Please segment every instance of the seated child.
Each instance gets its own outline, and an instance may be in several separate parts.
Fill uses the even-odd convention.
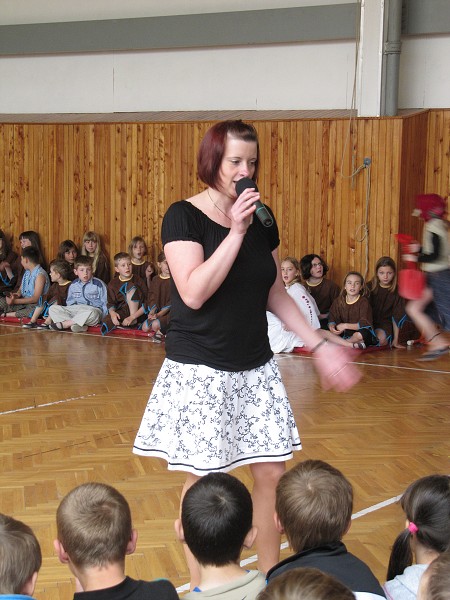
[[[290,545],[296,554],[275,565],[266,575],[269,582],[283,573],[297,567],[313,567],[334,576],[354,592],[364,592],[373,594],[381,598],[385,597],[382,588],[373,573],[365,563],[347,551],[341,540],[350,527],[353,504],[353,491],[350,483],[339,470],[320,460],[307,460],[296,465],[282,476],[276,489],[276,512],[275,516],[277,527],[281,533],[285,533]]]
[[[419,587],[418,600],[450,600],[450,552],[444,552],[430,564],[421,578]]]
[[[65,306],[69,287],[71,280],[71,275],[73,271],[70,264],[66,260],[56,259],[50,263],[50,277],[52,284],[47,292],[42,298],[42,300],[35,309],[29,322],[22,325],[22,328],[29,329],[50,329],[51,320],[49,316],[49,309],[52,304]],[[45,319],[43,324],[37,322],[41,316]]]
[[[0,294],[5,295],[14,289],[20,268],[20,257],[12,249],[10,240],[0,228]]]
[[[442,553],[450,551],[450,475],[428,475],[411,483],[402,496],[400,502],[406,518],[406,526],[397,537],[392,548],[387,575],[387,581],[384,586],[387,598],[394,600],[416,600],[420,580],[428,565]]]
[[[319,329],[320,325],[318,317],[319,311],[315,301],[300,282],[300,266],[296,258],[288,257],[281,262],[281,275],[287,292],[294,300],[304,316],[307,322],[315,329]],[[268,331],[269,341],[271,348],[274,353],[287,352],[292,352],[295,347],[304,347],[304,342],[295,334],[291,331],[287,330],[281,320],[271,312],[267,311]]]
[[[252,500],[249,491],[237,478],[225,473],[209,473],[201,478],[187,490],[181,505],[181,518],[175,522],[175,528],[178,538],[187,545],[194,558],[196,569],[199,573],[199,585],[183,597],[187,600],[215,597],[224,600],[246,599],[253,600],[265,585],[264,575],[256,570],[248,571],[240,567],[239,562],[242,549],[251,547],[256,536],[256,529],[252,526],[253,510]],[[192,580],[198,575],[191,573]]]
[[[95,277],[102,280],[106,284],[108,284],[111,278],[110,264],[108,258],[102,248],[99,234],[93,231],[86,231],[83,237],[81,252],[82,256],[88,256],[92,258],[93,273]]]
[[[48,275],[39,263],[39,251],[35,248],[31,246],[23,248],[21,252],[21,263],[24,270],[19,291],[11,293],[5,297],[0,297],[0,312],[6,313],[6,316],[20,318],[29,316],[34,310],[41,300],[43,294],[47,293],[50,284]]]
[[[343,584],[336,578],[317,569],[301,567],[290,570],[274,578],[258,596],[256,600],[355,600],[355,597],[348,587]]]
[[[61,331],[69,329],[73,332],[78,333],[87,331],[88,326],[97,325],[107,313],[107,288],[103,281],[93,276],[92,259],[87,256],[79,256],[75,261],[75,273],[77,278],[70,284],[65,306],[54,304],[49,308],[49,316],[52,322],[50,328],[57,331]]]
[[[151,582],[132,579],[125,575],[125,557],[135,551],[137,539],[137,531],[133,529],[130,509],[125,497],[114,488],[105,484],[92,482],[80,485],[68,493],[61,502],[56,512],[57,536],[54,545],[60,563],[67,564],[76,579],[76,600],[115,599],[179,600],[176,591],[170,582],[162,579]]]
[[[0,513],[0,598],[23,600],[30,599],[34,591],[39,569],[42,563],[42,557],[39,543],[31,528],[22,522]]]
[[[149,312],[147,320],[142,324],[142,330],[146,332],[151,331],[158,335],[166,334],[170,318],[170,309],[171,305],[170,294],[170,271],[163,251],[158,256],[157,266],[158,264],[159,275],[151,280],[149,288],[147,304]]]
[[[373,329],[373,324],[372,309],[369,301],[366,296],[366,292],[363,278],[361,274],[357,272],[351,271],[345,276],[343,289],[340,294],[331,306],[328,317],[328,329],[336,338],[336,343],[341,338],[340,343],[350,347],[363,349],[371,345],[378,345],[378,340]]]
[[[368,284],[369,298],[373,314],[373,326],[380,345],[383,346],[389,344],[396,348],[404,348],[399,342],[399,333],[400,329],[406,320],[405,300],[399,295],[397,285],[397,272],[396,265],[392,258],[384,256],[377,261],[375,268],[375,275]]]
[[[331,280],[326,278],[329,268],[325,261],[317,254],[309,254],[302,257],[300,264],[303,279],[307,290],[315,300],[319,309],[319,318],[322,329],[327,329],[328,319],[328,314],[333,301],[339,296],[340,290],[338,285]]]
[[[107,287],[107,300],[108,314],[103,320],[101,329],[103,336],[119,326],[128,327],[136,324],[145,313],[146,283],[138,276],[133,274],[131,258],[128,253],[120,252],[114,256],[115,271],[119,275],[113,278],[109,283]]]
[[[147,245],[144,239],[140,236],[135,236],[131,241],[128,248],[128,253],[130,254],[131,258],[133,274],[138,276],[146,282],[147,288],[149,288],[151,279],[156,276],[156,270],[154,264],[144,258],[148,253]]]

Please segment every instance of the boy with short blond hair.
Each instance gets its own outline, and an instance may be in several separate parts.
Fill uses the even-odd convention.
[[[42,556],[39,543],[31,528],[22,522],[4,514],[0,514],[0,598],[30,599],[34,591],[38,572],[42,563]]]
[[[114,255],[114,261],[116,276],[108,283],[107,290],[107,301],[108,315],[103,319],[102,328],[102,334],[105,335],[117,327],[130,327],[144,320],[146,291],[146,283],[137,275],[133,274],[133,268],[131,256],[127,253],[121,252]]]
[[[307,460],[296,465],[282,476],[276,489],[276,507],[275,520],[278,530],[285,533],[292,548],[296,554],[275,565],[267,574],[268,581],[289,570],[299,567],[312,567],[334,576],[355,593],[363,592],[384,598],[384,593],[377,579],[366,564],[348,552],[341,540],[350,528],[353,505],[353,490],[351,484],[339,470],[320,460]]]
[[[125,556],[134,552],[137,540],[137,531],[133,529],[130,509],[128,503],[122,494],[110,485],[92,482],[76,487],[63,498],[57,510],[57,538],[54,543],[55,549],[61,562],[67,564],[77,580],[77,590],[82,590],[75,593],[74,600],[94,600],[100,598],[107,600],[178,600],[178,596],[172,584],[168,580],[146,581],[137,581],[125,576]]]
[[[97,325],[107,313],[106,303],[107,299],[107,291],[106,284],[100,279],[93,276],[93,262],[91,257],[81,255],[74,260],[74,271],[77,277],[70,285],[65,306],[54,305],[49,308],[49,315],[52,321],[50,328],[57,331],[71,330],[72,332],[79,333],[87,331],[88,326]]]

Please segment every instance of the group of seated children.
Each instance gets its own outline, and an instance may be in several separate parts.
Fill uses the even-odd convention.
[[[342,540],[350,528],[353,503],[353,487],[339,470],[320,460],[307,460],[296,465],[282,476],[276,491],[276,511],[274,517],[278,530],[285,534],[295,554],[277,564],[265,575],[257,570],[248,570],[240,565],[241,551],[253,544],[257,531],[253,525],[253,509],[250,493],[238,479],[226,473],[211,473],[197,480],[187,491],[182,502],[180,518],[174,523],[177,536],[187,547],[191,556],[191,590],[184,597],[188,599],[215,598],[223,600],[363,600],[449,600],[450,512],[450,477],[446,475],[431,475],[412,482],[402,497],[401,503],[407,519],[405,529],[394,544],[388,570],[388,580],[383,587],[366,564],[348,551]],[[59,560],[68,567],[75,578],[75,600],[101,599],[105,600],[142,599],[168,600],[178,598],[175,588],[168,580],[136,581],[125,575],[125,557],[135,551],[138,535],[132,524],[130,508],[124,496],[109,485],[93,482],[77,486],[62,499],[56,514],[57,537],[53,544]],[[42,560],[39,544],[30,528],[10,517],[0,515],[0,597],[27,598],[32,595]]]
[[[0,231],[0,314],[21,318],[31,318],[22,327],[29,329],[51,329],[61,331],[85,332],[92,325],[100,324],[103,336],[118,327],[139,327],[160,337],[166,332],[170,316],[170,273],[163,252],[158,257],[159,275],[156,275],[154,265],[146,260],[147,248],[144,239],[137,235],[131,240],[128,253],[120,252],[114,256],[115,277],[110,278],[108,261],[101,248],[99,236],[94,232],[84,234],[81,254],[72,240],[65,240],[60,245],[57,258],[50,263],[51,286],[47,273],[38,235],[34,232],[23,232],[20,237],[22,249],[20,259],[13,252],[5,235]]]
[[[332,281],[325,277],[328,270],[326,262],[316,254],[310,254],[303,257],[300,262],[289,256],[281,262],[281,273],[287,292],[295,301],[309,323],[314,329],[319,329],[323,338],[331,342],[350,348],[363,349],[370,346],[390,346],[400,348],[399,333],[407,321],[405,305],[405,300],[398,294],[396,263],[389,257],[381,257],[376,263],[374,276],[367,285],[359,272],[351,271],[345,275],[342,290]],[[275,315],[267,312],[269,341],[273,352],[292,352],[295,347],[303,347],[305,343],[290,331],[286,330],[282,322]]]

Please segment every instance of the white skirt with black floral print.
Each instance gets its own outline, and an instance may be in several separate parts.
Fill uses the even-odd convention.
[[[168,464],[168,469],[186,471],[202,476],[209,472],[226,472],[248,463],[284,461],[292,458],[292,451],[302,449],[299,435],[278,367],[273,358],[262,366],[248,371],[232,372],[218,370],[202,365],[184,364],[165,359],[147,404],[135,442],[133,452],[140,455],[164,458]]]

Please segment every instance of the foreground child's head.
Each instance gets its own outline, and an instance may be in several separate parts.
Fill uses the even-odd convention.
[[[36,578],[42,562],[41,550],[38,541],[30,527],[19,521],[0,513],[0,595],[19,594],[32,595],[35,586]]]
[[[282,260],[281,266],[281,273],[284,285],[289,286],[294,283],[299,282],[301,278],[300,267],[299,261],[293,257],[287,257]]]
[[[58,507],[56,516],[57,530],[56,550],[61,561],[73,564],[76,569],[105,568],[116,563],[123,565],[126,555],[134,552],[136,541],[136,533],[132,528],[131,512],[128,504],[124,496],[111,486],[99,483],[89,483],[78,486],[65,496]]]
[[[437,554],[450,550],[450,476],[439,474],[424,477],[415,481],[407,488],[400,501],[407,520],[407,526],[397,538],[394,543],[391,554],[388,570],[387,579],[389,580],[402,573],[413,561],[413,553],[419,546],[430,555]]]
[[[354,596],[350,589],[334,577],[315,568],[295,568],[287,571],[272,579],[264,590],[259,593],[256,600],[354,600]]]
[[[442,554],[431,563],[421,578],[417,599],[419,600],[450,600],[450,552],[446,552]]]
[[[276,515],[279,529],[284,530],[292,548],[296,552],[340,541],[349,528],[353,504],[353,491],[350,483],[339,470],[320,460],[307,460],[296,465],[282,476],[278,484],[276,494]]]
[[[197,481],[186,493],[183,499],[181,510],[181,528],[179,519],[176,523],[178,537],[185,542],[197,561],[204,566],[214,565],[219,567],[232,563],[238,563],[242,548],[251,546],[256,533],[252,525],[253,510],[251,497],[249,491],[236,477],[223,473],[210,473]]]

